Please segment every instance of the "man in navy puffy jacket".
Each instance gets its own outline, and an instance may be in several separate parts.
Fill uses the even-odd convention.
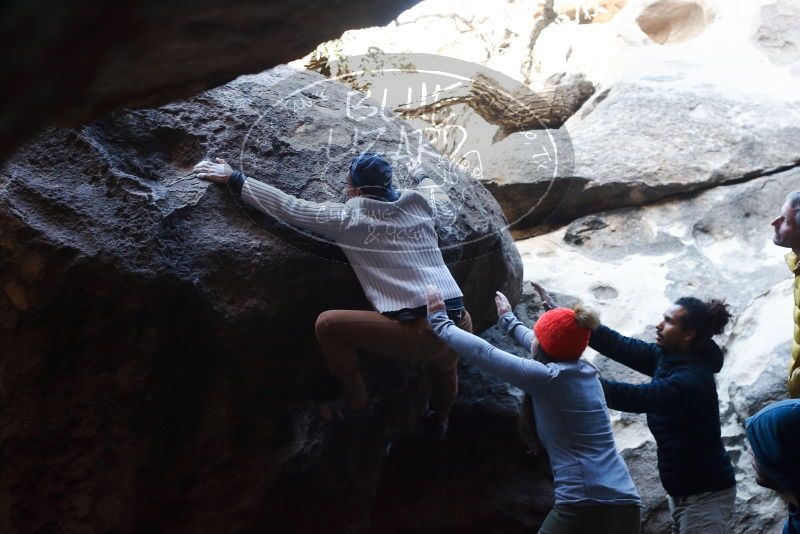
[[[736,495],[734,471],[721,439],[718,399],[714,375],[722,368],[723,354],[711,337],[722,332],[730,316],[724,303],[714,300],[706,303],[691,297],[680,299],[664,313],[664,319],[657,325],[657,343],[650,343],[624,336],[605,326],[599,326],[591,335],[590,346],[600,353],[652,378],[647,384],[632,384],[602,380],[608,406],[619,411],[647,414],[648,425],[656,440],[660,478],[669,498],[673,521],[673,534],[726,532],[733,510]]]

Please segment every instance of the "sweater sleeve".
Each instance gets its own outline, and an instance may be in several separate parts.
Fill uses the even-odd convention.
[[[241,171],[235,171],[229,178],[228,185],[231,191],[235,193],[237,197],[241,197],[242,189],[244,182],[246,178]]]
[[[653,376],[660,353],[660,350],[657,345],[621,335],[617,332],[601,324],[590,336],[589,346],[601,354],[610,358],[632,369],[649,376]]]
[[[487,372],[525,391],[529,391],[550,381],[558,373],[557,368],[548,366],[534,360],[522,359],[498,349],[479,337],[459,329],[442,310],[428,315],[428,320],[435,334],[451,348],[466,360]]]
[[[534,338],[534,333],[531,329],[527,327],[519,320],[515,316],[512,312],[508,312],[499,317],[498,322],[498,327],[514,339],[519,346],[530,349]]]
[[[312,231],[333,239],[345,229],[351,216],[351,210],[346,204],[333,202],[317,203],[301,199],[285,193],[278,188],[250,178],[241,177],[241,198],[247,204],[283,222]],[[236,188],[239,184],[231,184],[231,188]]]
[[[445,228],[452,223],[456,213],[455,207],[449,197],[444,191],[436,182],[426,175],[416,186],[416,190],[424,196],[433,210],[434,216],[435,228],[440,229]]]
[[[664,379],[655,379],[645,384],[631,384],[600,379],[602,384],[608,406],[613,409],[626,412],[641,413],[669,414],[679,412],[692,405],[702,385],[696,384],[695,378],[690,371],[679,371]]]

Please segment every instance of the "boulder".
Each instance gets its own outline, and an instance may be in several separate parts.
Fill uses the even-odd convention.
[[[743,366],[740,371],[742,378],[730,381],[728,395],[739,421],[744,424],[748,418],[770,404],[787,399],[786,385],[787,379],[786,364],[787,360],[786,356],[791,350],[791,340],[771,347],[771,352],[763,351],[760,362],[752,358],[748,359],[749,366]],[[781,310],[774,311],[762,309],[758,311],[776,313]],[[764,318],[759,318],[759,322],[763,324]],[[781,296],[785,296],[785,292],[780,292]],[[786,322],[780,321],[780,325]]]
[[[516,133],[484,150],[482,180],[501,204],[511,226],[520,235],[540,232],[589,213],[625,206],[636,206],[666,197],[710,188],[720,184],[735,182],[797,166],[800,147],[800,101],[789,102],[765,96],[755,99],[716,88],[682,83],[677,70],[658,78],[619,81],[589,102],[565,127],[550,135],[572,143],[574,166],[559,162],[557,173],[539,171],[539,161],[531,158],[530,142],[525,133]]]
[[[533,455],[527,453],[525,441],[519,432],[519,415],[522,392],[468,364],[460,367],[459,397],[453,409],[446,447],[440,452],[439,465],[426,463],[426,448],[417,447],[412,443],[398,444],[388,458],[373,515],[372,532],[466,532],[470,533],[517,534],[536,532],[553,505],[553,486],[547,458],[545,454]]]
[[[0,518],[1,531],[223,531],[340,532],[369,522],[376,495],[384,495],[382,473],[386,461],[407,462],[401,446],[391,454],[392,446],[415,432],[417,417],[425,410],[426,376],[420,366],[366,357],[364,363],[370,390],[383,400],[375,418],[349,427],[324,425],[316,414],[316,403],[339,393],[319,353],[313,333],[316,314],[331,308],[363,308],[368,306],[353,273],[337,246],[240,205],[228,189],[193,178],[188,171],[201,158],[224,157],[247,174],[301,197],[318,201],[342,197],[345,172],[353,155],[367,149],[383,151],[396,166],[399,184],[408,183],[403,163],[418,156],[433,174],[449,172],[445,187],[458,208],[456,218],[441,231],[441,245],[479,329],[495,321],[492,293],[498,288],[519,299],[520,261],[500,210],[488,192],[423,144],[419,153],[404,152],[405,125],[395,116],[348,109],[352,91],[319,75],[280,67],[156,109],[124,111],[75,129],[50,129],[16,153],[0,171],[0,369],[1,447],[12,461],[3,463]],[[488,524],[495,511],[451,494],[448,512],[473,525]],[[470,408],[475,399],[463,399],[452,432],[482,432],[482,424],[502,424]],[[465,472],[466,465],[454,463],[454,480],[480,485],[471,496],[500,487]],[[447,442],[454,458],[472,457],[469,439]],[[502,394],[495,410],[515,420],[515,404]],[[536,470],[536,465],[517,469],[520,479]],[[398,515],[391,502],[380,505]]]
[[[657,459],[655,442],[651,439],[636,447],[624,449],[622,455],[636,484],[642,500],[642,533],[661,533],[670,532],[672,523],[667,497],[661,485],[658,471],[655,467]]]
[[[0,90],[3,102],[0,127],[0,163],[16,148],[47,125],[77,125],[102,116],[117,108],[160,105],[224,83],[241,74],[258,72],[305,55],[321,42],[339,35],[345,30],[387,23],[416,2],[409,0],[395,0],[380,3],[361,1],[334,3],[321,1],[231,2],[178,0],[158,5],[126,0],[109,5],[96,0],[82,0],[68,4],[14,0],[0,6],[0,24],[9,44],[0,64],[9,81]]]
[[[539,162],[528,159],[529,141],[522,132],[480,147],[483,170],[482,180],[498,199],[517,237],[536,235],[590,213],[626,206],[632,206],[785,170],[798,165],[800,104],[797,96],[800,85],[786,67],[792,56],[792,32],[782,30],[791,18],[788,5],[747,3],[735,6],[729,3],[681,0],[651,0],[626,4],[608,24],[550,24],[539,34],[534,50],[542,77],[561,72],[583,76],[597,88],[595,94],[566,123],[561,137],[570,141],[575,165],[562,165],[555,174],[537,172]],[[765,46],[785,59],[765,62]],[[756,20],[760,25],[753,43]]]
[[[419,53],[435,53],[489,69],[509,94],[525,90],[549,100],[553,80],[562,80],[556,87],[572,88],[576,79],[596,88],[592,98],[572,98],[565,127],[543,120],[540,125],[526,125],[523,132],[514,133],[445,91],[439,100],[421,100],[415,125],[430,130],[430,140],[451,159],[472,169],[500,203],[516,237],[536,235],[590,213],[653,201],[792,168],[798,164],[800,104],[797,96],[800,85],[784,68],[764,60],[765,45],[789,58],[792,53],[791,32],[782,30],[790,20],[788,3],[767,4],[762,9],[753,2],[742,6],[703,0],[650,0],[613,6],[601,2],[508,4],[501,19],[486,13],[496,6],[457,9],[457,15],[432,2],[422,2],[386,27],[350,32],[318,49],[314,54],[343,61],[375,54],[375,68],[412,64]],[[560,14],[568,13],[576,22],[613,9],[620,9],[608,23],[582,24],[567,22]],[[383,50],[401,53],[392,61],[378,60]],[[543,148],[552,164],[542,167]],[[496,103],[504,100],[505,93],[496,90]],[[752,42],[756,19],[762,26]],[[356,72],[360,59],[348,68]],[[538,141],[550,137],[543,147]],[[480,24],[481,32],[471,31]]]

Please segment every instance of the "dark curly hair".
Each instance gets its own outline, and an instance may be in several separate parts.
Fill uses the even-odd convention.
[[[679,319],[684,328],[697,331],[693,342],[693,346],[699,346],[707,342],[713,336],[723,332],[731,317],[727,304],[723,300],[713,299],[705,302],[693,297],[681,297],[674,303],[682,307],[687,311]]]

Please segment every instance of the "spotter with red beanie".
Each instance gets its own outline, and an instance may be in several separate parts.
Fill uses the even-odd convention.
[[[518,344],[530,349],[534,359],[520,358],[495,347],[483,339],[458,328],[448,316],[441,292],[436,287],[428,287],[428,321],[436,335],[469,363],[523,390],[532,397],[538,435],[549,457],[554,479],[555,504],[538,532],[546,534],[580,532],[627,534],[640,532],[640,498],[626,465],[617,451],[602,388],[596,368],[581,357],[592,331],[599,323],[598,315],[583,307],[553,309],[541,316],[532,330],[523,325],[514,315],[506,297],[498,291],[495,300],[501,329],[513,337]]]

